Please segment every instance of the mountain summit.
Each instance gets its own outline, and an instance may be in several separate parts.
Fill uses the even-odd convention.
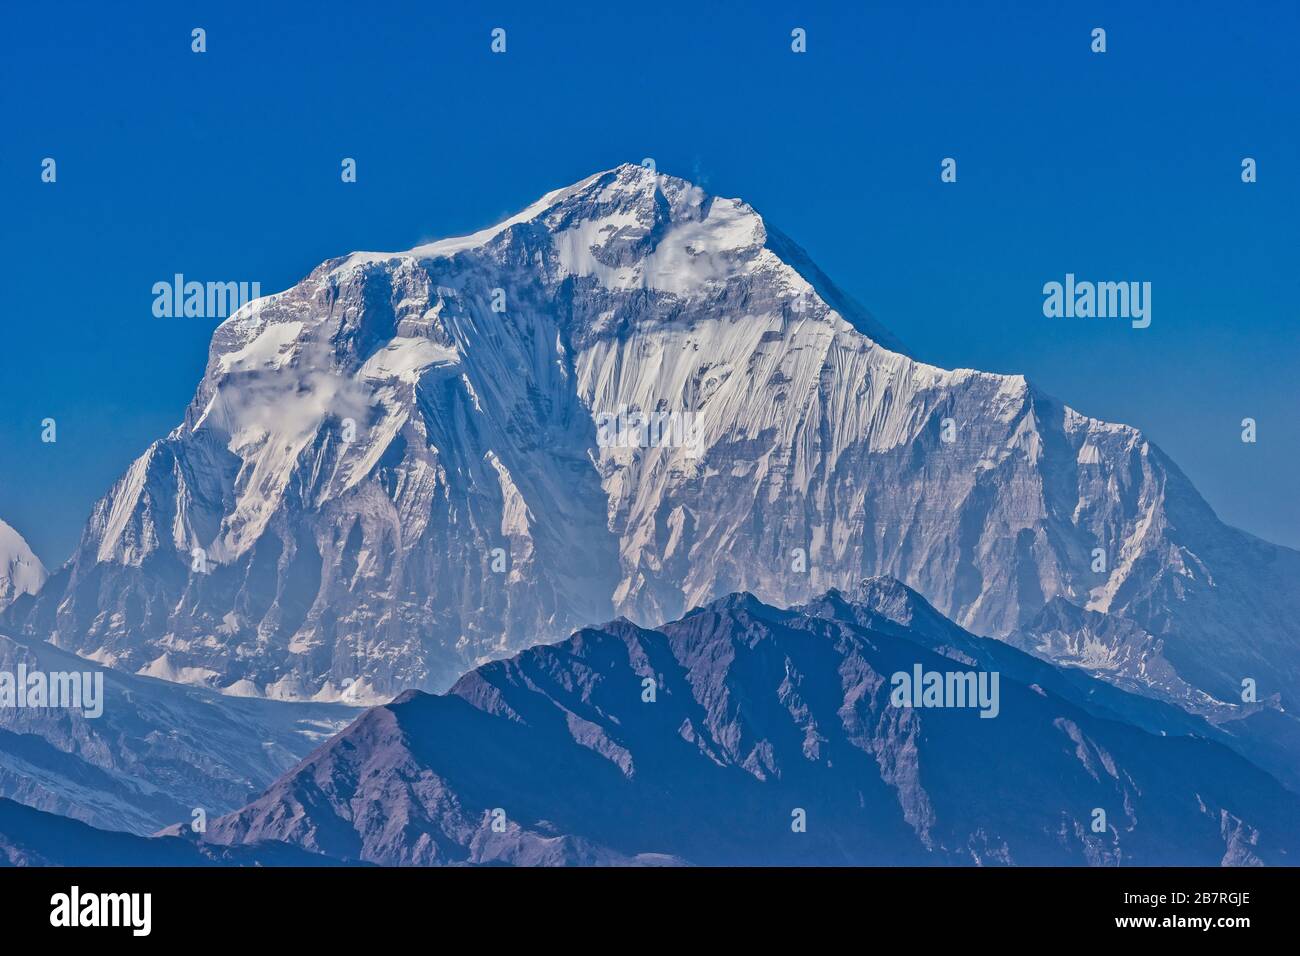
[[[35,599],[11,610],[8,623],[127,670],[268,697],[379,700],[411,687],[439,690],[480,662],[618,614],[640,623],[662,621],[735,590],[784,607],[877,574],[901,579],[966,629],[1003,638],[1019,633],[1054,599],[1132,621],[1153,639],[1133,651],[1159,655],[1163,683],[1144,688],[1234,702],[1246,677],[1257,682],[1260,696],[1300,706],[1300,555],[1223,525],[1181,472],[1135,428],[1094,420],[1040,393],[1022,377],[931,367],[906,356],[891,336],[743,201],[710,196],[689,182],[628,164],[557,191],[492,229],[394,254],[358,253],[325,262],[294,288],[249,303],[215,331],[205,374],[180,427],[148,448],[95,508],[75,555]],[[655,415],[685,426],[689,441],[648,438]],[[1055,639],[1034,646],[1069,648],[1072,663],[1109,660]],[[1126,650],[1125,680],[1143,670]]]

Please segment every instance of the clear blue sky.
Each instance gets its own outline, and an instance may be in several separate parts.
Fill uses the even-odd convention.
[[[179,271],[194,279],[260,281],[266,293],[292,285],[322,259],[357,249],[392,250],[486,226],[551,189],[615,164],[654,156],[660,169],[750,202],[899,335],[916,357],[942,365],[1021,373],[1083,412],[1140,426],[1182,466],[1224,519],[1270,539],[1299,546],[1300,316],[1298,5],[1290,0],[1238,3],[962,2],[783,3],[613,2],[566,4],[559,14],[540,3],[11,3],[0,38],[0,253],[4,269],[0,348],[0,512],[51,566],[67,559],[92,505],[148,443],[176,426],[200,376],[213,320],[153,318],[151,286]],[[1044,319],[1041,286],[1065,275],[1153,282],[1153,326]],[[1259,444],[1242,445],[1237,424],[1247,415],[1259,420]],[[358,159],[359,183],[340,183],[341,157]],[[1258,159],[1259,183],[1240,183],[1241,157]],[[807,28],[809,53],[790,53],[790,29]],[[939,161],[958,159],[958,183],[939,183]],[[489,31],[507,28],[508,53],[490,54]],[[1108,29],[1108,53],[1089,52],[1092,27]],[[59,443],[40,443],[40,421],[57,418]],[[208,53],[190,53],[192,27],[207,28]],[[40,183],[40,160],[57,158],[58,183]]]

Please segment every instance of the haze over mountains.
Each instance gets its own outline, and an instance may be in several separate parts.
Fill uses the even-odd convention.
[[[148,834],[178,821],[191,821],[196,808],[213,817],[242,805],[357,715],[355,709],[336,704],[288,703],[219,695],[213,691],[115,671],[43,642],[0,634],[0,673],[103,674],[103,699],[92,717],[83,708],[0,706],[0,796],[102,828]]]
[[[109,833],[0,799],[0,860],[18,864],[271,865],[463,865],[902,864],[1229,865],[1292,864],[1300,850],[1300,796],[1228,748],[1219,730],[1171,705],[1113,688],[1077,670],[1062,670],[999,641],[969,635],[900,583],[880,577],[789,610],[774,609],[745,594],[729,595],[653,631],[619,620],[478,668],[441,697],[414,691],[367,711],[247,804],[195,833],[183,818],[151,839]],[[914,671],[999,673],[995,719],[984,719],[976,707],[906,707],[892,697],[897,675]],[[287,711],[309,705],[231,699],[171,684],[173,693]],[[123,720],[135,700],[113,706]]]

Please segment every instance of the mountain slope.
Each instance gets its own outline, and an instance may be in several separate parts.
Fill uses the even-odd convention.
[[[1179,470],[1135,428],[1093,420],[1036,391],[1023,377],[929,367],[899,352],[891,337],[744,202],[710,196],[686,181],[625,165],[553,193],[498,227],[398,254],[360,253],[326,262],[294,288],[247,305],[214,333],[206,372],[181,426],[146,451],[96,507],[75,557],[41,592],[8,612],[12,625],[122,669],[272,697],[381,701],[407,687],[444,688],[471,666],[617,613],[644,623],[671,618],[718,595],[742,589],[784,607],[876,574],[901,579],[968,630],[1009,638],[1056,598],[1130,620],[1162,642],[1161,660],[1196,698],[1234,704],[1247,677],[1273,705],[1300,708],[1300,555],[1223,525]],[[675,414],[697,440],[652,444],[630,414]],[[627,427],[611,442],[607,423],[622,412]],[[1144,690],[1170,700],[1167,681]]]
[[[947,619],[915,591],[892,578],[880,577],[865,579],[845,593],[834,589],[795,610],[806,615],[850,622],[859,627],[904,638],[948,659],[985,670],[996,671],[1023,684],[1038,686],[1100,718],[1125,722],[1153,734],[1209,737],[1232,748],[1233,740],[1201,716],[1190,714],[1175,705],[1141,696],[1134,690],[1123,691],[1080,670],[1054,666],[1002,641],[975,636]]]
[[[1224,865],[1294,862],[1300,852],[1300,798],[1230,751],[1206,739],[1155,735],[1094,715],[1042,687],[1001,675],[996,717],[960,707],[900,707],[890,699],[894,673],[967,669],[908,638],[906,628],[874,629],[852,619],[772,609],[748,595],[732,595],[652,632],[623,620],[480,667],[440,697],[414,692],[367,713],[245,808],[210,825],[206,839],[224,846],[274,839],[337,859],[393,864],[909,864]],[[1106,812],[1105,832],[1092,832],[1097,808]],[[647,700],[646,679],[655,680],[654,700]],[[791,825],[803,811],[806,833]]]
[[[95,673],[103,675],[102,713],[91,717],[85,708],[0,706],[0,796],[102,828],[148,834],[176,821],[190,822],[195,807],[212,817],[242,805],[354,717],[356,710],[337,704],[291,703],[223,696],[207,690],[121,673],[40,642],[0,635],[0,673]]]
[[[5,608],[22,594],[34,594],[39,591],[48,575],[44,566],[31,550],[24,539],[9,525],[0,519],[0,609]]]
[[[1294,792],[1300,793],[1300,720],[1271,701],[1230,707],[1182,684],[1163,657],[1161,644],[1130,620],[1083,609],[1057,598],[1028,626],[1003,641],[973,636],[942,616],[917,593],[891,578],[866,579],[844,594],[834,590],[799,609],[804,613],[852,621],[860,626],[904,636],[941,655],[987,670],[995,670],[1022,683],[1039,686],[1103,719],[1117,720],[1159,735],[1200,736],[1224,745],[1272,775]]]
[[[87,867],[122,866],[163,866],[258,865],[311,866],[332,865],[331,861],[287,846],[272,844],[226,849],[185,840],[174,836],[150,838],[98,829],[81,822],[37,810],[0,797],[0,866],[64,866]]]

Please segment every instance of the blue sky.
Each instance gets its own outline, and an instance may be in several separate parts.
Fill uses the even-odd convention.
[[[460,4],[231,3],[29,4],[8,8],[0,48],[0,257],[5,269],[0,332],[0,512],[51,566],[67,559],[93,503],[145,447],[177,425],[202,371],[213,319],[155,319],[150,287],[180,271],[192,279],[259,281],[266,293],[292,285],[322,259],[357,249],[393,250],[482,227],[591,172],[644,157],[721,195],[742,197],[801,245],[924,361],[1022,374],[1085,413],[1137,425],[1176,459],[1225,520],[1276,541],[1299,546],[1300,334],[1297,219],[1300,172],[1296,3],[963,3],[686,3]],[[1151,281],[1153,323],[1143,331],[1118,321],[1049,320],[1042,315],[1042,285],[1071,271],[1081,278]],[[340,183],[341,157],[358,159],[358,183]],[[939,162],[957,158],[958,183],[939,183]],[[1258,160],[1259,183],[1240,182],[1242,157]],[[1239,422],[1258,419],[1259,443],[1241,443]],[[208,30],[208,53],[190,53],[192,27]],[[491,55],[489,32],[506,28],[508,53]],[[790,52],[790,30],[808,30],[808,54]],[[1089,32],[1105,27],[1109,52],[1091,54]],[[59,442],[41,444],[40,421],[58,420]],[[40,183],[40,161],[57,159],[58,183]]]

